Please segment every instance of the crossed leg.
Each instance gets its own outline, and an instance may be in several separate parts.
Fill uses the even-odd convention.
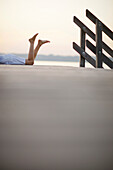
[[[34,48],[34,43],[35,39],[38,34],[39,33],[35,34],[32,38],[29,39],[30,45],[28,56],[28,60],[27,58],[25,64],[28,65],[33,65],[34,63],[34,59],[35,59],[40,48],[43,44],[50,42],[51,41],[43,40],[38,40],[38,43],[35,49]]]

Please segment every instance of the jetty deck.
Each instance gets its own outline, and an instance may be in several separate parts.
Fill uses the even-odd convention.
[[[61,169],[70,170],[99,170],[103,169],[104,170],[113,169],[113,70],[94,69],[67,67],[37,66],[11,66],[1,65],[0,68],[0,169],[5,170],[15,169],[23,170],[27,169],[32,170],[43,170],[52,169],[57,170]]]

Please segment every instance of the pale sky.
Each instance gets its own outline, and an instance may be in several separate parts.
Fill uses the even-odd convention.
[[[113,0],[55,0],[0,0],[0,52],[9,53],[28,53],[29,44],[28,39],[34,34],[38,32],[39,34],[35,44],[36,45],[38,38],[43,39],[51,40],[51,44],[47,44],[40,49],[40,54],[44,54],[46,55],[50,54],[59,55],[71,55],[73,56],[77,54],[72,47],[72,42],[74,41],[79,44],[80,38],[80,28],[73,23],[73,16],[76,16],[82,21],[90,28],[95,32],[95,27],[93,23],[86,17],[85,10],[88,9],[108,26],[113,31]],[[113,50],[113,42],[108,37],[103,34],[103,38]]]

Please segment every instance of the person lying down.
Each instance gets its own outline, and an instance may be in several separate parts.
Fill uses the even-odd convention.
[[[0,64],[16,65],[33,65],[34,63],[34,61],[41,46],[46,43],[50,43],[50,41],[46,40],[40,40],[39,38],[38,43],[35,49],[34,48],[34,44],[36,37],[38,34],[39,33],[35,34],[32,38],[29,39],[30,45],[28,56],[28,58],[26,59],[12,54],[0,55]]]

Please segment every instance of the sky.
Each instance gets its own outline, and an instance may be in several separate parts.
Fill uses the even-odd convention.
[[[66,56],[70,55],[73,56],[77,54],[72,47],[72,42],[75,41],[79,46],[80,40],[80,30],[78,26],[73,23],[73,16],[77,17],[88,26],[91,30],[95,32],[95,25],[87,18],[85,13],[86,9],[88,9],[108,26],[113,31],[113,0],[0,0],[0,52],[7,53],[28,53],[29,45],[28,39],[33,35],[38,32],[39,34],[36,40],[35,45],[36,45],[39,39],[46,39],[52,42],[43,46],[40,50],[40,54],[44,54],[47,55],[51,54],[56,55],[62,55]],[[103,39],[113,50],[113,42],[103,33]]]

